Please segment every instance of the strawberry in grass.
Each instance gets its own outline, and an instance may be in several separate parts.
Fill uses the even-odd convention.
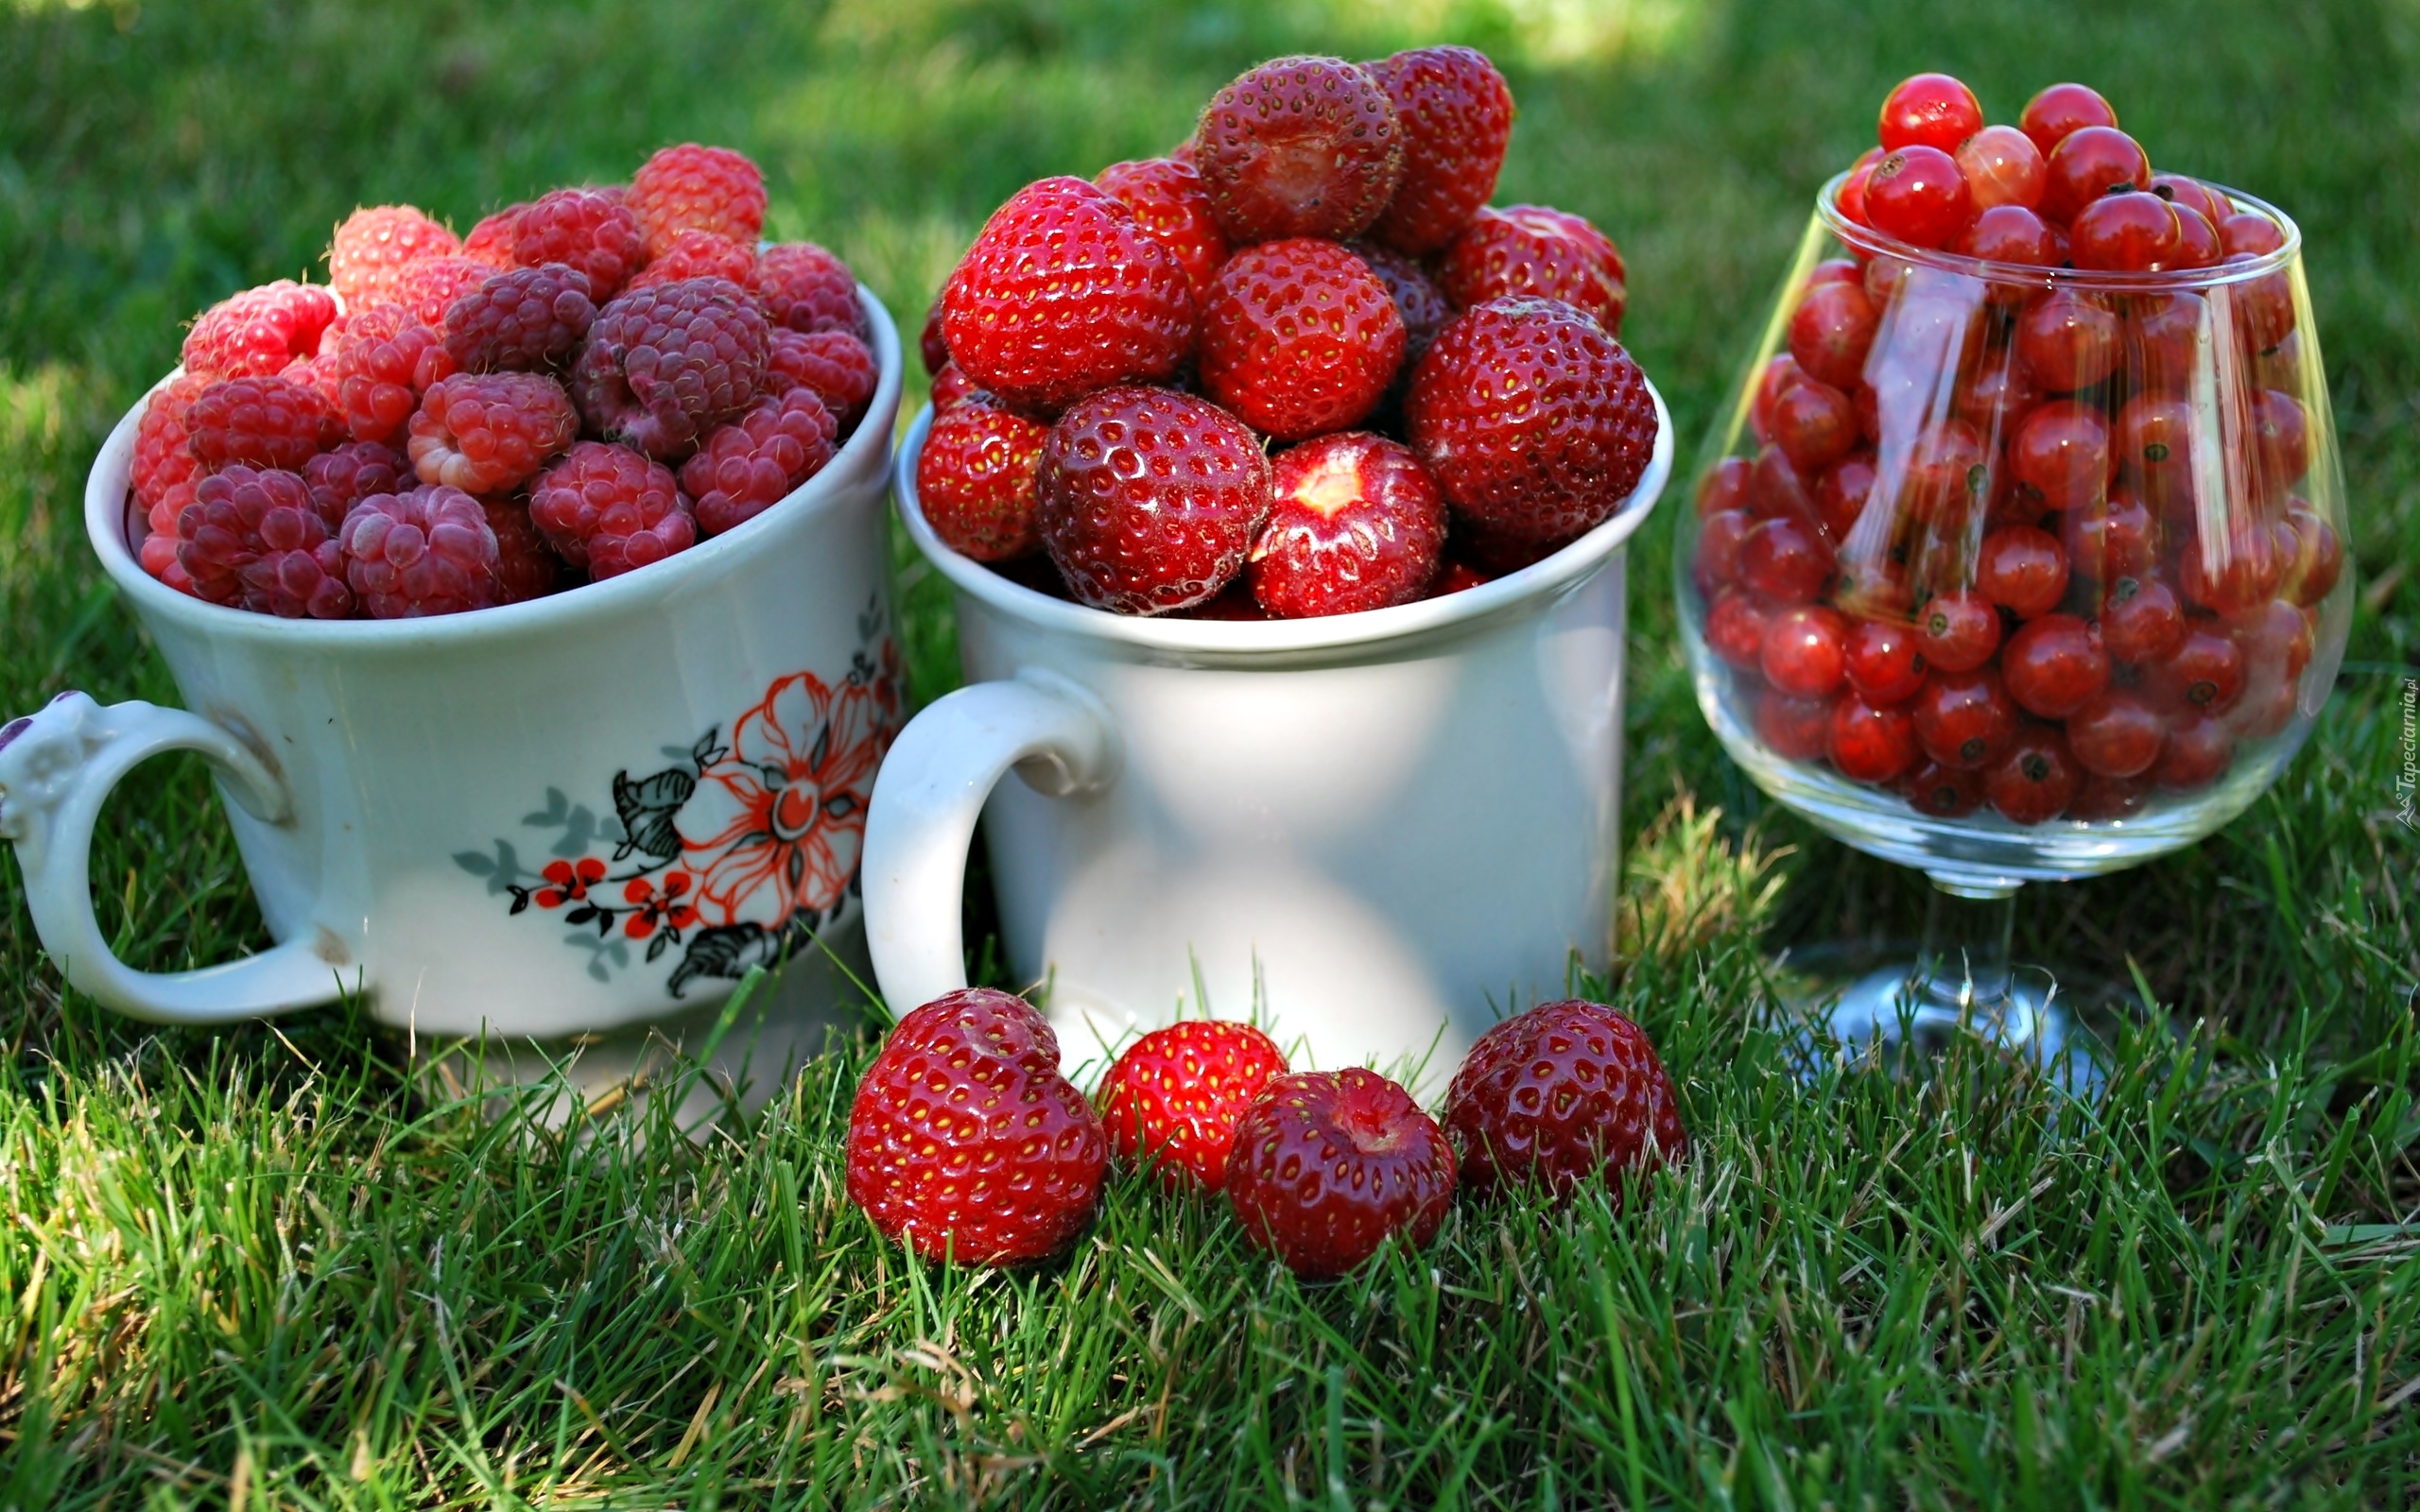
[[[1227,1192],[1236,1216],[1254,1245],[1276,1255],[1299,1279],[1321,1280],[1340,1276],[1366,1261],[1392,1233],[1405,1232],[1414,1246],[1425,1246],[1441,1227],[1454,1189],[1456,1158],[1443,1131],[1401,1086],[1374,1072],[1353,1067],[1340,1072],[1294,1074],[1272,1079],[1237,1124],[1227,1169]]]
[[[1216,1021],[1184,1021],[1147,1034],[1121,1053],[1100,1084],[1098,1100],[1115,1154],[1131,1163],[1153,1160],[1160,1181],[1171,1191],[1190,1186],[1222,1191],[1237,1122],[1271,1078],[1287,1074],[1285,1055],[1269,1036],[1249,1023]]]
[[[1684,1154],[1686,1144],[1670,1081],[1645,1033],[1626,1016],[1604,1005],[1574,1000],[1542,1005],[1493,1027],[1475,1043],[1452,1081],[1443,1113],[1443,1127],[1460,1150],[1460,1178],[1467,1193],[1483,1199],[1506,1188],[1530,1182],[1565,1197],[1578,1183],[1626,1171],[1649,1171]]]

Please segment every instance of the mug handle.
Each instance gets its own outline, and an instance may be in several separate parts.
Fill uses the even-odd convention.
[[[293,807],[282,782],[254,750],[221,725],[184,711],[133,700],[103,707],[81,692],[61,694],[41,712],[0,726],[0,837],[13,841],[37,934],[72,986],[105,1005],[139,1020],[164,1023],[216,1024],[333,1001],[341,991],[337,967],[301,937],[241,960],[183,972],[153,973],[130,969],[113,955],[95,918],[90,889],[90,850],[95,826],[108,795],[130,770],[151,756],[178,749],[198,749],[213,765],[229,798],[257,818],[275,825],[290,820]]]
[[[966,985],[961,909],[967,859],[976,823],[992,789],[1011,767],[1035,790],[1056,798],[1100,790],[1114,778],[1117,752],[1108,713],[1085,689],[1050,673],[1028,669],[1012,679],[965,686],[923,710],[904,730],[885,760],[873,789],[865,832],[862,874],[870,953],[878,986],[894,1017]]]

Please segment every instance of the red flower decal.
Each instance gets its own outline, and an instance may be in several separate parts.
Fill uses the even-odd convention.
[[[576,864],[565,860],[553,860],[543,868],[543,875],[547,885],[535,891],[533,899],[541,908],[553,909],[570,902],[586,901],[589,887],[604,878],[608,868],[603,861],[596,858],[582,858]]]
[[[690,887],[692,878],[685,872],[676,869],[665,873],[660,893],[647,877],[634,878],[625,886],[624,901],[637,907],[625,923],[625,935],[633,939],[646,938],[663,925],[677,931],[696,923],[699,910],[683,900]]]

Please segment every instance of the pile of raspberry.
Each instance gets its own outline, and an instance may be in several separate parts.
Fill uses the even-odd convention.
[[[2118,820],[2219,782],[2242,746],[2276,736],[2293,721],[2322,606],[2344,580],[2342,541],[2311,497],[2312,447],[2301,343],[2277,219],[2191,177],[2157,173],[2100,94],[2076,82],[2045,88],[2011,126],[1991,124],[1960,80],[1929,73],[1905,80],[1882,106],[1878,143],[1833,192],[1847,255],[1818,263],[1793,294],[1785,342],[1759,375],[1737,448],[1701,479],[1691,569],[1706,648],[1724,668],[1737,719],[1772,753],[1895,793],[1918,814],[1955,820],[1986,809],[2013,825]],[[2210,412],[2240,398],[2241,418],[2221,431]],[[2001,265],[1987,286],[1959,258]]]
[[[1452,45],[1411,50],[1361,65],[1332,57],[1284,57],[1248,70],[1209,101],[1191,138],[1167,155],[1028,184],[993,214],[936,300],[923,335],[936,413],[916,471],[922,513],[946,545],[1030,587],[1115,613],[1242,619],[1305,617],[1381,609],[1466,588],[1542,558],[1605,521],[1636,488],[1653,451],[1659,421],[1643,374],[1616,339],[1627,299],[1625,264],[1612,240],[1581,216],[1540,205],[1490,206],[1514,118],[1510,88],[1485,55]]]
[[[767,198],[757,165],[731,149],[684,144],[654,153],[624,187],[560,189],[486,216],[463,237],[409,205],[357,210],[335,231],[326,285],[282,281],[238,293],[199,316],[183,342],[182,373],[154,393],[139,423],[131,482],[142,566],[170,587],[220,605],[288,617],[389,618],[458,612],[526,600],[648,566],[770,509],[826,465],[867,411],[878,372],[853,275],[834,254],[811,243],[760,245]]]

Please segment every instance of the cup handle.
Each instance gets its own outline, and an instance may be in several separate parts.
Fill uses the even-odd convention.
[[[224,727],[190,713],[134,700],[103,707],[83,694],[70,691],[36,713],[0,726],[0,837],[13,841],[36,932],[72,987],[112,1008],[143,1021],[168,1023],[219,1023],[331,1001],[342,989],[337,967],[307,940],[297,938],[239,961],[182,972],[152,973],[130,969],[113,955],[95,918],[90,889],[90,846],[97,817],[110,792],[137,764],[177,748],[199,750],[216,769],[233,801],[267,823],[288,822],[293,809],[283,782],[255,751]]]
[[[966,985],[961,914],[966,863],[976,823],[992,789],[1011,767],[1034,789],[1056,798],[1100,790],[1114,776],[1117,752],[1109,715],[1086,690],[1052,674],[1028,669],[1011,679],[978,683],[953,692],[917,714],[892,747],[876,780],[867,821],[862,873],[870,954],[878,985],[894,1016]]]

